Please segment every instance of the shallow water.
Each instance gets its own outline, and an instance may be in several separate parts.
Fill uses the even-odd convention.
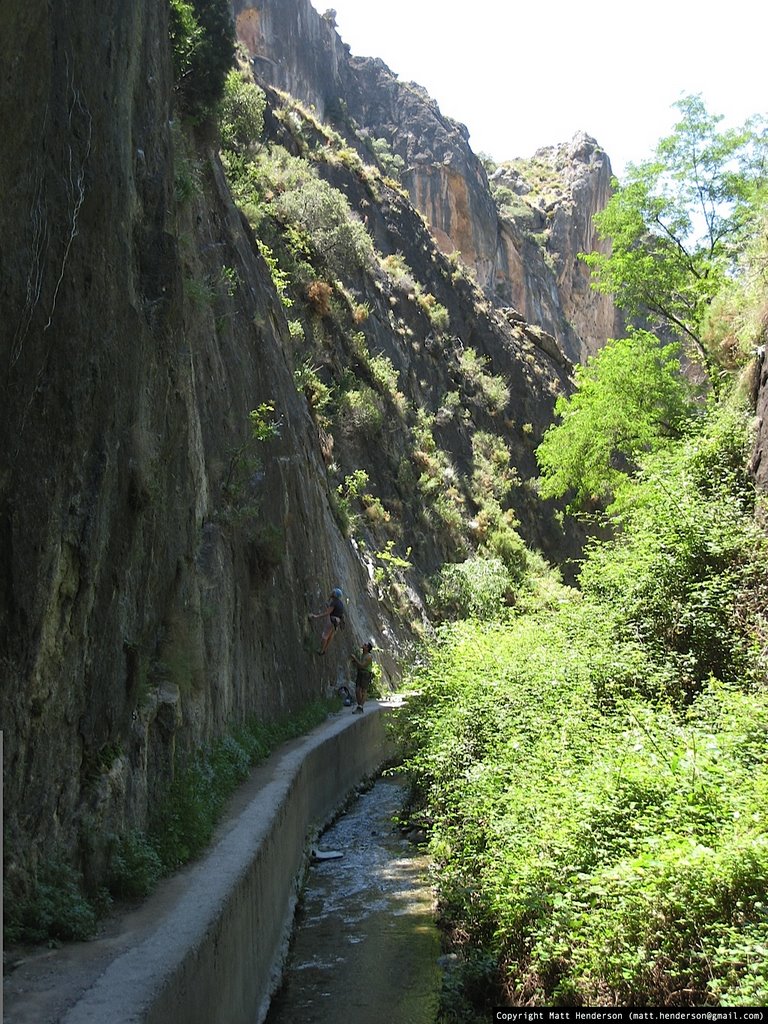
[[[339,851],[343,857],[313,862],[309,870],[282,987],[274,999],[265,1024],[382,1024],[434,1024],[440,982],[439,939],[433,920],[433,896],[426,880],[427,858],[405,838],[391,820],[405,801],[405,786],[397,779],[382,778],[358,799],[316,844],[319,851]]]

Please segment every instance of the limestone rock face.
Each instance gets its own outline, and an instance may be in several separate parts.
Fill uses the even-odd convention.
[[[0,154],[0,309],[0,451],[0,711],[4,740],[5,870],[11,883],[33,876],[36,865],[61,855],[81,870],[94,889],[103,884],[110,838],[143,827],[181,759],[252,716],[268,722],[335,687],[361,637],[374,636],[386,676],[393,674],[406,629],[376,587],[372,552],[387,542],[370,528],[365,550],[343,534],[331,507],[339,477],[365,467],[372,489],[396,515],[414,570],[403,586],[417,608],[419,584],[445,561],[465,556],[465,521],[428,519],[417,481],[430,451],[413,449],[413,421],[368,387],[382,413],[374,435],[357,434],[342,421],[332,435],[319,424],[295,379],[296,355],[288,319],[252,230],[233,203],[217,153],[203,141],[192,152],[173,120],[173,87],[166,5],[148,1],[57,4],[33,0],[3,8],[0,18],[0,122],[8,128]],[[379,269],[345,284],[365,314],[365,345],[392,365],[403,404],[434,417],[433,440],[450,458],[441,468],[439,491],[456,490],[475,470],[477,433],[502,438],[516,479],[509,505],[525,541],[557,561],[579,556],[579,535],[565,535],[535,493],[535,448],[552,420],[555,399],[570,388],[572,362],[611,330],[612,309],[590,293],[575,253],[593,244],[589,219],[608,193],[609,162],[587,136],[536,155],[549,186],[540,192],[526,167],[504,166],[492,183],[467,145],[466,130],[443,116],[422,88],[399,82],[380,61],[351,58],[332,26],[304,0],[235,2],[236,23],[259,74],[330,116],[361,151],[367,138],[384,138],[404,162],[403,178],[433,232],[400,188],[330,161],[317,167],[360,214],[381,254],[402,254],[418,285],[445,311],[451,328],[438,331],[412,285],[398,287]],[[335,584],[344,587],[350,625],[322,659],[308,618]],[[359,357],[335,328],[326,323],[322,372],[352,368]],[[461,366],[469,352],[509,393],[498,408]],[[277,434],[255,451],[248,414],[263,405],[274,406]],[[766,487],[766,375],[763,361],[758,405],[762,434],[754,472]],[[502,186],[524,204],[517,219],[499,215],[490,189]],[[455,248],[476,268],[484,293],[444,253]]]
[[[0,709],[4,734],[6,870],[10,879],[27,877],[47,857],[59,854],[78,865],[95,887],[102,884],[110,837],[143,827],[181,759],[250,716],[271,720],[334,688],[360,635],[380,640],[385,671],[393,672],[402,629],[380,604],[371,565],[342,533],[332,512],[327,465],[333,458],[345,474],[365,465],[377,493],[398,508],[417,574],[427,575],[462,552],[426,524],[397,472],[415,473],[405,457],[411,426],[393,416],[375,445],[322,434],[296,384],[288,320],[252,233],[233,203],[216,153],[202,141],[193,153],[173,120],[173,79],[166,6],[146,1],[58,6],[34,0],[2,12],[0,117],[9,130],[1,153],[0,370],[2,381],[0,500]],[[558,295],[551,274],[536,301],[497,286],[500,227],[484,169],[467,145],[466,130],[443,116],[422,88],[401,84],[380,61],[352,59],[331,24],[303,0],[235,5],[240,36],[253,54],[255,70],[344,126],[351,143],[364,150],[366,137],[385,138],[405,162],[404,177],[445,251],[460,248],[507,311],[502,315],[435,247],[433,237],[404,194],[384,183],[376,199],[359,176],[329,164],[324,171],[365,217],[381,253],[401,253],[425,290],[448,311],[452,331],[437,340],[423,307],[372,278],[354,282],[360,301],[370,309],[366,342],[391,361],[412,407],[436,410],[435,437],[452,458],[445,486],[473,474],[473,430],[505,429],[512,462],[521,481],[536,476],[534,447],[551,421],[554,399],[569,386],[570,365],[557,330]],[[565,539],[530,487],[515,489],[513,510],[526,542],[554,556],[577,553],[576,538]],[[313,657],[318,640],[306,618],[340,582],[349,602],[350,628],[324,660]],[[510,406],[503,420],[457,370],[468,347],[509,387]],[[274,406],[280,434],[253,452],[249,413],[264,403]],[[522,281],[529,238],[505,250]],[[525,320],[539,307],[541,326]],[[461,406],[441,407],[446,394]]]
[[[339,100],[345,93],[341,90],[348,52],[335,30],[333,21],[320,15],[307,0],[262,1],[232,0],[238,38],[252,57],[255,71],[268,82],[309,105],[315,106],[319,119],[326,120],[329,109],[337,109]]]
[[[598,239],[593,223],[594,214],[603,209],[611,195],[611,167],[607,156],[590,136],[580,132],[567,144],[538,150],[530,161],[520,161],[522,170],[512,164],[500,166],[492,178],[493,189],[507,189],[522,197],[518,217],[501,215],[498,253],[494,284],[497,297],[506,299],[529,319],[557,337],[569,359],[578,363],[595,352],[606,339],[621,330],[622,323],[611,298],[590,289],[588,268],[577,258],[580,252],[606,251],[609,244]],[[530,183],[537,171],[547,178],[546,187],[538,192]]]
[[[489,192],[485,170],[468,145],[468,133],[464,126],[442,115],[436,103],[423,88],[411,82],[401,83],[381,60],[354,57],[348,61],[344,83],[348,114],[372,133],[385,139],[404,162],[403,181],[414,204],[425,217],[441,249],[447,253],[458,250],[464,260],[476,273],[481,287],[486,288],[492,277],[496,251],[497,219],[495,206]]]
[[[257,76],[314,108],[321,120],[335,120],[342,133],[353,123],[365,127],[376,137],[384,138],[406,163],[403,178],[418,209],[423,212],[445,252],[459,249],[469,265],[477,269],[480,282],[489,280],[495,260],[496,215],[482,166],[469,148],[467,128],[443,116],[434,100],[417,83],[401,83],[381,59],[352,57],[336,31],[332,20],[317,13],[308,0],[269,0],[255,4],[249,0],[235,0],[237,35],[250,53]]]
[[[591,216],[603,207],[610,193],[611,163],[594,140],[581,132],[570,143],[538,151],[533,160],[549,166],[561,185],[546,201],[532,200],[522,221],[499,215],[483,165],[469,146],[467,128],[443,115],[434,100],[417,83],[401,81],[380,59],[351,56],[337,33],[332,19],[319,15],[307,0],[236,0],[238,33],[252,56],[256,73],[266,82],[292,93],[354,140],[361,125],[369,137],[383,138],[405,164],[401,177],[414,204],[426,218],[443,252],[458,250],[488,296],[500,306],[514,305],[530,321],[556,337],[569,359],[577,361],[594,352],[621,327],[611,299],[589,289],[587,269],[577,260],[577,253],[598,247]],[[523,195],[531,190],[523,175],[502,170],[500,183]]]

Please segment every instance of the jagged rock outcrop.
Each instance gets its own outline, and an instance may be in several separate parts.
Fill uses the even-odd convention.
[[[404,162],[402,178],[414,204],[426,218],[437,241],[444,252],[459,251],[467,265],[475,271],[481,287],[487,289],[492,280],[496,259],[497,216],[495,206],[489,192],[484,168],[469,147],[467,128],[443,115],[437,104],[423,88],[412,82],[401,83],[380,59],[350,57],[343,81],[346,112],[355,124],[365,125],[370,133],[385,139]]]
[[[238,36],[251,56],[257,77],[314,107],[320,120],[333,121],[341,131],[356,139],[356,128],[365,128],[372,136],[384,138],[405,163],[403,179],[417,208],[425,214],[436,237],[446,253],[458,248],[468,264],[476,270],[482,285],[491,279],[496,256],[496,213],[482,165],[469,148],[467,128],[440,113],[437,103],[416,82],[401,83],[381,59],[352,56],[336,31],[333,18],[319,15],[307,0],[268,0],[254,4],[248,0],[234,0]]]
[[[607,251],[609,243],[598,239],[592,217],[604,208],[610,196],[612,174],[609,159],[594,139],[580,132],[567,144],[539,149],[530,160],[501,165],[491,177],[491,188],[503,196],[502,188],[521,198],[516,215],[507,215],[501,203],[498,256],[494,289],[498,300],[506,299],[530,320],[557,337],[567,356],[574,362],[581,362],[621,329],[622,322],[610,297],[591,290],[588,268],[577,258],[580,252]]]
[[[402,82],[380,59],[351,56],[335,29],[332,17],[319,15],[307,0],[236,0],[238,34],[251,55],[258,77],[315,107],[319,117],[333,120],[341,132],[358,141],[361,126],[368,137],[383,138],[405,163],[401,176],[416,207],[424,214],[443,252],[458,250],[484,290],[498,305],[516,307],[529,321],[555,336],[571,361],[581,360],[598,349],[620,326],[611,299],[589,289],[587,270],[577,261],[577,253],[597,247],[591,216],[607,202],[611,177],[610,162],[594,140],[581,133],[568,144],[537,152],[533,160],[548,165],[559,180],[559,191],[529,205],[521,222],[499,215],[483,165],[469,147],[467,128],[442,114],[434,100],[417,83]],[[531,189],[518,174],[523,190]],[[511,175],[502,169],[502,181]]]

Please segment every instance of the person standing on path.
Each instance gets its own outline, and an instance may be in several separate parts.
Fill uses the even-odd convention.
[[[322,612],[308,615],[310,619],[314,619],[327,617],[329,621],[324,630],[321,640],[321,645],[318,654],[324,655],[337,629],[342,628],[344,623],[345,608],[342,599],[343,595],[341,589],[337,587],[331,593],[327,607]]]
[[[363,713],[364,705],[372,678],[373,668],[373,662],[372,651],[374,647],[374,641],[370,640],[362,645],[360,659],[352,653],[351,658],[357,668],[355,685],[357,706],[352,713]]]

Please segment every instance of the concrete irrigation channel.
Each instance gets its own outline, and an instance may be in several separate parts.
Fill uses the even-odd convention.
[[[302,738],[286,744],[257,769],[237,793],[205,856],[163,883],[141,907],[110,922],[97,940],[29,954],[4,980],[4,1024],[258,1024],[263,1023],[281,979],[293,925],[294,912],[313,843],[365,781],[373,778],[392,753],[385,722],[387,705],[370,701],[364,715],[353,715],[345,709]],[[436,946],[429,946],[430,971],[435,968]]]
[[[433,894],[427,882],[427,857],[405,837],[392,819],[401,811],[406,795],[405,783],[397,778],[378,778],[321,837],[317,853],[308,870],[282,986],[273,1001],[266,1024],[338,1024],[339,1019],[361,1024],[434,1024],[441,981],[439,965],[440,943],[434,920]]]

